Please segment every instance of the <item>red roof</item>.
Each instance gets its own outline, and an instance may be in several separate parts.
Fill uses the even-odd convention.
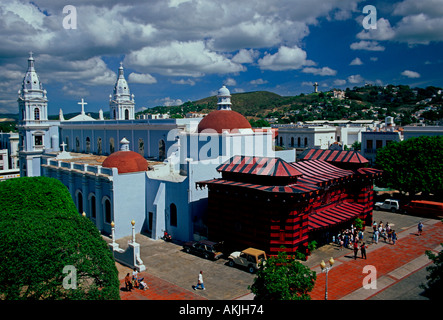
[[[351,177],[355,174],[354,171],[342,169],[338,168],[331,164],[323,160],[311,160],[307,161],[300,161],[290,164],[295,168],[303,175],[297,181],[304,183],[309,183],[319,185],[326,185],[334,182],[341,179],[347,179]]]
[[[343,203],[331,208],[311,214],[308,218],[308,230],[318,229],[326,227],[350,220],[351,219],[357,217],[362,213],[364,209],[364,205],[355,203]]]
[[[217,171],[222,172],[231,172],[249,174],[264,176],[283,177],[294,177],[303,175],[299,171],[290,164],[283,160],[279,158],[260,157],[246,156],[234,156],[229,160],[218,167],[217,166]]]
[[[211,180],[197,182],[197,186],[203,187],[208,184],[228,185],[233,186],[242,187],[251,189],[255,189],[261,191],[275,193],[305,193],[316,192],[321,189],[311,184],[305,184],[299,183],[283,186],[271,186],[256,184],[235,181],[222,179],[213,179]]]
[[[363,164],[370,162],[356,151],[333,150],[313,149],[307,149],[297,157],[300,160],[324,160],[328,162],[352,163],[356,163]]]
[[[102,164],[103,167],[111,168],[112,167],[118,168],[118,174],[125,173],[144,171],[148,170],[148,164],[147,160],[143,158],[140,154],[132,151],[118,151],[113,153],[104,160]]]
[[[239,113],[235,111],[229,110],[216,110],[211,112],[201,120],[198,126],[198,132],[200,133],[204,130],[210,129],[214,130],[218,133],[222,133],[224,129],[233,132],[238,131],[238,129],[250,129],[252,128],[248,120],[244,116]]]

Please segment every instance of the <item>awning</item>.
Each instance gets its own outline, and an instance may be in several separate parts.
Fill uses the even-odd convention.
[[[310,215],[308,219],[309,223],[308,227],[309,231],[316,229],[325,228],[330,227],[339,223],[345,222],[352,219],[358,217],[362,213],[364,209],[364,205],[355,203],[343,203],[332,208],[317,212]]]

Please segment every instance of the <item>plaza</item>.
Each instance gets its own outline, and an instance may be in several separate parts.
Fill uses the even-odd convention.
[[[426,249],[439,253],[443,239],[443,224],[437,220],[380,211],[374,211],[374,221],[392,224],[398,235],[398,242],[394,245],[381,241],[377,244],[371,244],[372,228],[366,227],[364,239],[369,246],[367,250],[367,260],[361,259],[359,254],[357,260],[354,260],[352,249],[339,250],[338,246],[334,244],[325,245],[315,250],[304,264],[317,272],[317,280],[311,295],[311,300],[323,300],[325,293],[325,274],[321,272],[320,264],[322,260],[326,261],[332,256],[336,262],[328,275],[328,300],[421,300],[428,299],[420,294],[424,291],[418,287],[422,283],[426,283],[426,266],[433,264],[424,253]],[[141,245],[141,256],[148,270],[140,274],[146,279],[149,289],[145,291],[136,289],[131,292],[120,291],[122,300],[252,300],[253,296],[247,287],[252,284],[255,275],[241,269],[227,266],[227,260],[210,261],[183,252],[179,243],[169,243],[137,235],[137,240]],[[373,265],[377,271],[377,289],[364,289],[362,285],[363,278],[368,275],[362,272],[364,265]],[[200,270],[204,271],[206,291],[192,289]],[[121,287],[124,287],[123,278],[131,269],[118,265]],[[422,236],[416,236],[418,221],[424,222],[424,231]],[[123,238],[121,244],[127,241]]]

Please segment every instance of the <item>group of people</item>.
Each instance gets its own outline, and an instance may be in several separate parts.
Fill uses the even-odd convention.
[[[363,242],[364,234],[364,230],[358,230],[351,224],[351,228],[345,229],[341,231],[337,234],[337,237],[333,236],[333,242],[339,245],[339,250],[343,250],[345,248],[353,249],[354,253],[354,259],[356,259],[360,249],[362,259],[366,259],[366,250],[367,246],[365,242]]]
[[[395,245],[396,241],[398,240],[396,232],[391,227],[391,225],[387,222],[386,222],[385,226],[381,220],[378,226],[376,222],[373,223],[373,233],[372,242],[377,244],[381,236],[384,239],[385,243],[391,243]]]
[[[127,273],[127,274],[124,280],[125,280],[125,287],[126,291],[130,291],[135,288],[136,289],[145,290],[149,288],[144,280],[144,278],[139,278],[137,269],[135,268],[134,267],[131,278],[130,273]]]

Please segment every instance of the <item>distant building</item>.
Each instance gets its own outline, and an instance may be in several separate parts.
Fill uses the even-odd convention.
[[[405,126],[403,129],[403,134],[404,140],[405,140],[416,137],[425,136],[439,136],[443,135],[443,126],[426,126],[422,125],[424,126]]]

